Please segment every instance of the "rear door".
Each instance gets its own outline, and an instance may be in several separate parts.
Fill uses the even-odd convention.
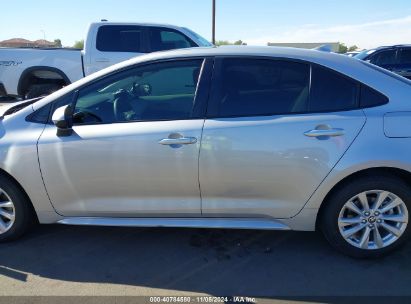
[[[202,212],[204,216],[268,216],[278,218],[292,217],[298,212],[338,161],[358,134],[365,122],[364,114],[358,107],[359,84],[333,71],[306,63],[283,60],[244,58],[216,58],[213,86],[207,117],[204,127],[200,155],[200,182],[202,198]]]
[[[144,27],[136,25],[102,25],[97,30],[95,44],[91,51],[93,51],[89,59],[90,61],[88,66],[86,63],[86,75],[88,75],[104,68],[147,52],[147,47],[145,41]]]

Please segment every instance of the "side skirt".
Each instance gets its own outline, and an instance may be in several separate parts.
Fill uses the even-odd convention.
[[[161,227],[196,228],[209,228],[232,229],[247,229],[270,230],[290,230],[290,227],[278,221],[270,219],[244,218],[117,218],[95,217],[68,217],[56,222],[60,224],[71,225],[106,226],[133,227]]]

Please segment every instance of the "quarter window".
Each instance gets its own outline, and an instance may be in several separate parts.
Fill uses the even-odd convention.
[[[100,51],[109,52],[132,52],[143,53],[144,49],[142,44],[143,38],[143,28],[139,26],[122,26],[109,25],[105,26],[101,26],[98,31],[96,48]]]
[[[389,102],[388,98],[384,95],[380,93],[375,90],[368,87],[364,85],[361,86],[360,102],[360,106],[364,108],[369,107],[371,107],[383,105]]]
[[[195,95],[201,67],[203,60],[186,60],[180,61],[157,63],[132,69],[107,78],[80,90],[75,108],[73,120],[75,124],[106,123],[137,121],[168,120],[174,120],[194,118]]]
[[[181,33],[170,29],[162,28],[149,28],[149,40],[151,44],[151,51],[160,51],[173,49],[194,47],[196,46],[190,39]]]

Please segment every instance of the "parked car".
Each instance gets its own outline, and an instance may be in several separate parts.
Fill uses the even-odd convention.
[[[350,57],[353,57],[359,54],[361,52],[357,51],[351,51],[343,54]]]
[[[83,51],[75,49],[62,48],[38,49],[8,48],[0,48],[0,96],[32,98],[53,92],[73,82],[113,64],[147,53],[172,49],[205,46],[212,46],[208,41],[189,29],[171,25],[136,23],[118,23],[102,21],[102,22],[92,23],[89,27],[84,49]]]
[[[396,45],[394,46],[387,46],[381,47],[374,49],[366,50],[355,56],[354,57],[361,60],[367,61],[374,64],[398,74],[411,80],[411,45]]]
[[[198,48],[149,54],[116,65],[82,79],[40,100],[25,101],[2,108],[0,151],[0,241],[16,239],[29,230],[32,222],[78,225],[219,228],[322,231],[331,245],[349,255],[357,257],[373,257],[385,254],[402,244],[410,235],[409,212],[411,205],[411,129],[408,122],[411,118],[410,81],[371,64],[335,54],[303,49],[264,47],[222,47],[218,48]]]

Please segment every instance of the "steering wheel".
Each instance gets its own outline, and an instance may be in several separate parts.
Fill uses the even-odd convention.
[[[102,119],[97,115],[92,112],[85,110],[81,110],[81,111],[74,114],[73,117],[73,121],[77,122],[75,121],[78,119],[80,119],[81,120],[88,116],[92,117],[98,122],[102,122]]]

